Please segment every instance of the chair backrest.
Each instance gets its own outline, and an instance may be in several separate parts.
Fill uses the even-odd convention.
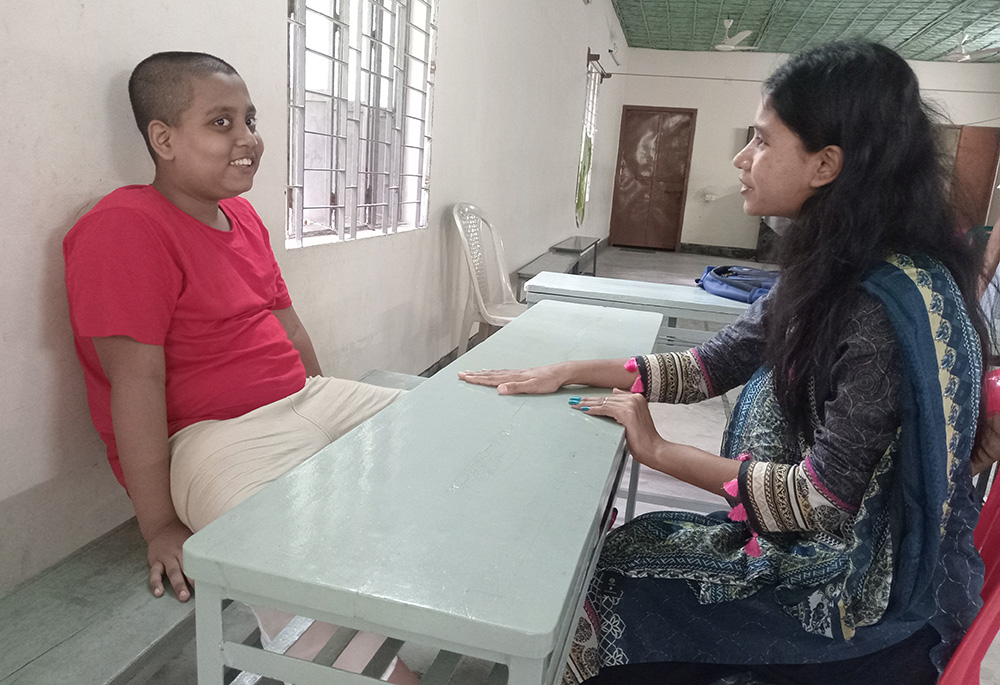
[[[995,486],[983,507],[974,534],[975,544],[985,564],[985,579],[982,592],[983,606],[953,655],[939,681],[939,685],[963,685],[980,682],[980,666],[1000,627],[1000,490]]]
[[[459,203],[452,207],[452,217],[461,238],[469,269],[478,306],[482,309],[492,304],[517,302],[511,287],[501,239],[478,207],[467,203]]]

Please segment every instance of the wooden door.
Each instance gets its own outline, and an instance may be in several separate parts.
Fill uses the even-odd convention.
[[[990,205],[994,190],[994,180],[997,175],[998,159],[1000,155],[1000,128],[972,126],[962,126],[958,140],[951,189],[960,229],[966,231],[974,226],[987,224]]]
[[[609,239],[611,244],[673,250],[679,247],[695,126],[696,110],[690,109],[625,106],[623,110]]]

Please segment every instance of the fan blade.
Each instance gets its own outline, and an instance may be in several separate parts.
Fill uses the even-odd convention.
[[[988,55],[1000,53],[1000,48],[986,48],[988,49],[972,50],[965,53],[972,59]]]
[[[712,47],[717,51],[729,52],[734,51],[747,51],[756,50],[759,48],[756,46],[743,46],[727,44],[718,44]]]
[[[750,30],[744,30],[739,32],[733,36],[728,38],[723,41],[723,45],[735,46],[739,43],[747,38],[753,32]]]

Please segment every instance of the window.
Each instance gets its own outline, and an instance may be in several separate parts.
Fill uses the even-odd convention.
[[[596,131],[597,99],[599,86],[603,79],[608,77],[599,64],[594,54],[588,52],[588,64],[585,109],[584,113],[583,134],[576,192],[576,226],[581,227],[584,219],[586,203],[589,198],[592,162],[593,142]]]
[[[427,226],[434,43],[436,31],[436,0],[289,0],[289,160],[287,240],[290,247],[393,233]]]

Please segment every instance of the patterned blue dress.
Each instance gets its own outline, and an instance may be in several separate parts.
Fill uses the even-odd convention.
[[[969,460],[976,429],[981,371],[981,350],[958,289],[947,270],[931,259],[895,256],[870,275],[844,328],[829,375],[812,382],[811,435],[792,431],[776,401],[770,369],[763,368],[764,322],[771,297],[758,301],[745,316],[697,350],[637,358],[647,400],[681,403],[696,402],[745,384],[723,440],[722,456],[742,460],[738,479],[731,486],[733,511],[707,516],[685,512],[657,512],[641,516],[608,536],[589,595],[598,625],[600,663],[605,666],[643,662],[693,662],[731,664],[796,664],[844,660],[871,654],[898,643],[929,624],[942,637],[931,658],[941,669],[979,609],[983,567],[971,539],[978,512],[973,496]]]

